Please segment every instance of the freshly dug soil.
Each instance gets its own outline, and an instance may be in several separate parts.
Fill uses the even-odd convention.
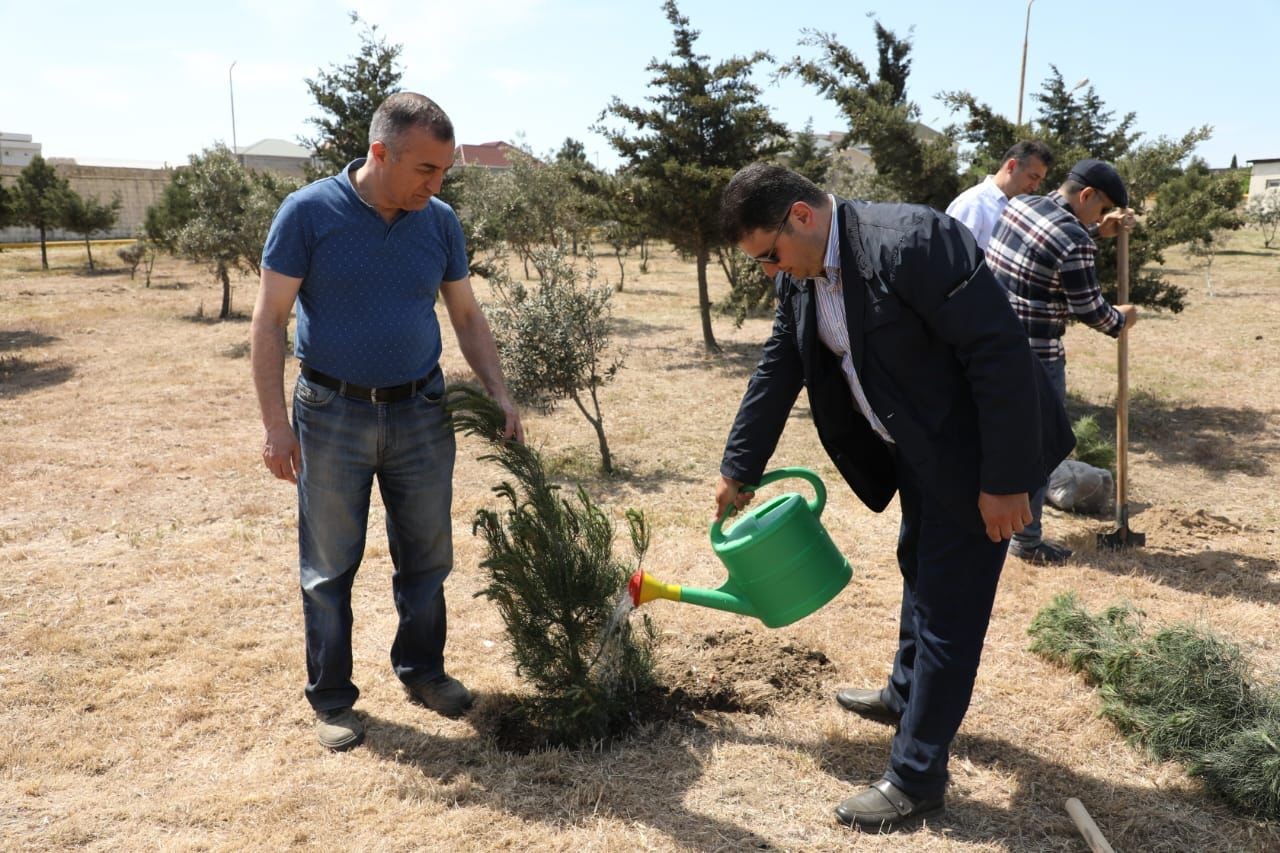
[[[639,728],[672,723],[701,727],[700,714],[711,712],[765,715],[784,702],[818,698],[823,681],[835,667],[822,651],[779,640],[760,630],[739,629],[718,631],[659,646],[656,688],[639,696],[629,719],[621,721],[612,736],[622,738]],[[530,718],[520,696],[503,694],[481,698],[470,720],[482,734],[492,738],[499,749],[522,754],[560,745]]]

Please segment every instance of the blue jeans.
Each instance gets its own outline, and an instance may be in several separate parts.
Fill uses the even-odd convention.
[[[385,508],[389,550],[393,565],[392,588],[400,623],[390,653],[394,671],[404,684],[418,684],[443,677],[446,616],[443,582],[452,568],[451,493],[456,441],[439,391],[422,392],[404,401],[377,404],[348,398],[299,377],[294,394],[293,421],[302,452],[302,469],[298,479],[300,580],[304,615],[308,682],[304,693],[315,710],[332,710],[352,706],[360,693],[351,679],[351,589],[364,552],[372,484],[375,474]]]
[[[1028,549],[1036,548],[1042,541],[1042,513],[1047,494],[1048,482],[1047,479],[1030,498],[1032,521],[1022,531],[1013,535],[1012,541],[1021,548]],[[1065,406],[1066,400],[1066,363],[1064,359],[1047,360],[1037,359],[1043,367],[1060,402]]]

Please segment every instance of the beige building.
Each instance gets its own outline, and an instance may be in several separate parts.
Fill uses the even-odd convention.
[[[1280,158],[1262,158],[1246,161],[1252,165],[1248,193],[1248,197],[1252,198],[1262,193],[1268,189],[1280,188]]]
[[[307,148],[285,140],[269,138],[259,141],[249,146],[237,148],[236,153],[242,165],[251,170],[271,172],[295,178],[301,181],[305,181],[305,170],[308,165],[318,165],[311,153]]]
[[[854,143],[842,150],[834,150],[844,140],[846,133],[838,131],[823,133],[814,133],[815,145],[819,151],[830,151],[840,163],[851,171],[873,171],[875,167],[870,146],[864,143]],[[915,136],[923,142],[929,142],[943,135],[922,123],[915,122]],[[789,138],[793,144],[797,138],[798,134],[792,133]]]

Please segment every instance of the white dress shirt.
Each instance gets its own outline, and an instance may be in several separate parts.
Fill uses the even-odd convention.
[[[1009,199],[995,183],[994,176],[987,176],[984,181],[964,191],[951,202],[945,212],[965,224],[973,234],[979,247],[985,252],[995,227],[999,220]]]

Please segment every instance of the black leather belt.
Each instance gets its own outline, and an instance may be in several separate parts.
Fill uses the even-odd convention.
[[[430,381],[434,379],[438,369],[424,378],[399,385],[376,388],[370,388],[348,383],[323,373],[303,364],[300,372],[308,381],[320,386],[336,390],[342,395],[354,399],[375,403],[392,403],[408,399],[426,387]]]

